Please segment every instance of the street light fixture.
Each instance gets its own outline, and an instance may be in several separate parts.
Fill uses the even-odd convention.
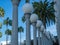
[[[44,25],[41,25],[41,35],[42,39],[41,37],[42,45],[45,45],[45,36],[44,35],[46,31]]]
[[[37,20],[37,22],[36,26],[38,30],[38,45],[42,45],[41,38],[41,28],[42,22],[39,20]]]
[[[42,26],[42,21],[41,20],[37,20],[37,22],[36,27],[39,28]]]
[[[30,20],[33,26],[33,44],[36,45],[37,45],[37,37],[35,36],[37,36],[36,32],[37,33],[36,23],[38,19],[38,18],[37,14],[32,14],[30,18]]]
[[[26,3],[25,5],[24,3],[23,9],[24,13],[32,13],[34,9],[32,5],[28,3]]]
[[[33,7],[31,4],[27,3],[23,5],[23,10],[25,14],[26,24],[26,45],[31,45],[31,41],[30,43],[31,40],[30,31],[30,19],[31,13],[32,13],[34,8]]]

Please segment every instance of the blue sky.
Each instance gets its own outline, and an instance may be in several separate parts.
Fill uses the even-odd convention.
[[[12,7],[12,3],[11,0],[9,0],[7,1],[7,0],[0,0],[0,7],[4,8],[5,11],[5,15],[4,18],[0,18],[0,22],[2,22],[2,24],[4,19],[6,19],[8,16],[10,19],[12,19],[12,9],[13,7]],[[22,23],[21,19],[24,14],[22,9],[22,7],[25,2],[25,0],[23,1],[23,0],[20,3],[18,8],[18,23],[20,24],[18,26],[23,26],[24,27],[24,30],[25,30],[25,23]],[[50,26],[50,27],[47,27],[47,31],[50,31],[52,34],[57,35],[57,33],[56,33],[56,25],[53,24],[53,25]],[[5,41],[5,38],[6,38],[5,32],[4,34],[5,30],[6,30],[6,26],[4,25],[2,26],[1,32],[3,33],[3,35],[2,38],[0,38],[0,41]],[[25,39],[25,31],[24,31],[24,33],[22,34],[22,40],[24,40]],[[11,26],[9,26],[9,29],[12,29],[12,27]],[[31,31],[32,31],[32,28],[31,28]],[[30,2],[32,2],[32,0]],[[38,2],[39,0],[37,0]],[[36,1],[36,0],[35,1]],[[32,26],[31,27],[32,27]],[[23,37],[24,36],[24,37]]]

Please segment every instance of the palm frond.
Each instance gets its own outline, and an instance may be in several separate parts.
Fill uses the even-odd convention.
[[[0,8],[0,16],[3,17],[4,17],[5,10],[4,12],[4,10],[1,6]]]
[[[23,24],[26,20],[24,15],[22,18],[22,19]]]
[[[52,23],[55,22],[55,17],[54,12],[55,12],[54,8],[54,4],[56,4],[52,1],[53,2],[48,2],[48,0],[43,1],[37,2],[32,3],[34,8],[35,9],[33,13],[36,13],[41,21],[42,21],[45,26],[47,25],[45,24],[49,24],[49,26],[51,21]]]
[[[19,27],[18,28],[18,32],[24,32],[24,28],[21,26]]]

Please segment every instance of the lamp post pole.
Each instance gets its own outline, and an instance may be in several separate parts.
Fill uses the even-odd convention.
[[[11,41],[11,45],[18,45],[18,7],[20,0],[11,0],[13,5],[13,10],[12,23],[12,36]]]
[[[25,5],[24,3],[23,10],[25,14],[26,24],[26,45],[31,45],[31,39],[30,28],[30,16],[33,10],[33,6],[31,4],[27,3]]]
[[[41,36],[42,36],[41,33],[42,29],[41,31],[42,27],[41,28],[42,24],[41,20],[37,20],[37,22],[36,26],[38,30],[38,45],[42,45]]]
[[[31,24],[33,25],[33,36],[34,40],[33,38],[33,44],[36,45],[37,45],[37,36],[36,38],[37,34],[36,36],[37,33],[36,22]]]
[[[31,41],[30,30],[30,14],[25,14],[26,24],[26,45],[31,45]]]
[[[33,26],[33,45],[37,45],[37,30],[36,23],[38,19],[38,18],[37,14],[32,14],[30,18],[30,20]]]

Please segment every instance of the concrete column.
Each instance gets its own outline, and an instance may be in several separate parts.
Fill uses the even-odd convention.
[[[20,0],[12,0],[13,7],[13,11],[12,20],[12,36],[11,41],[11,45],[18,45],[18,7]]]
[[[33,25],[33,45],[37,45],[37,36],[36,38],[37,34],[37,30],[36,23],[31,24]]]
[[[30,29],[30,15],[32,14],[27,13],[26,15],[25,13],[26,25],[26,45],[31,45],[31,35],[30,32],[31,34]]]
[[[59,43],[59,45],[60,45],[60,0],[55,0],[53,1],[57,3],[54,5],[54,7],[56,11],[55,13],[56,17],[56,26],[57,32]]]
[[[38,45],[41,45],[41,41],[40,38],[41,40],[40,35],[40,28],[38,28]]]

